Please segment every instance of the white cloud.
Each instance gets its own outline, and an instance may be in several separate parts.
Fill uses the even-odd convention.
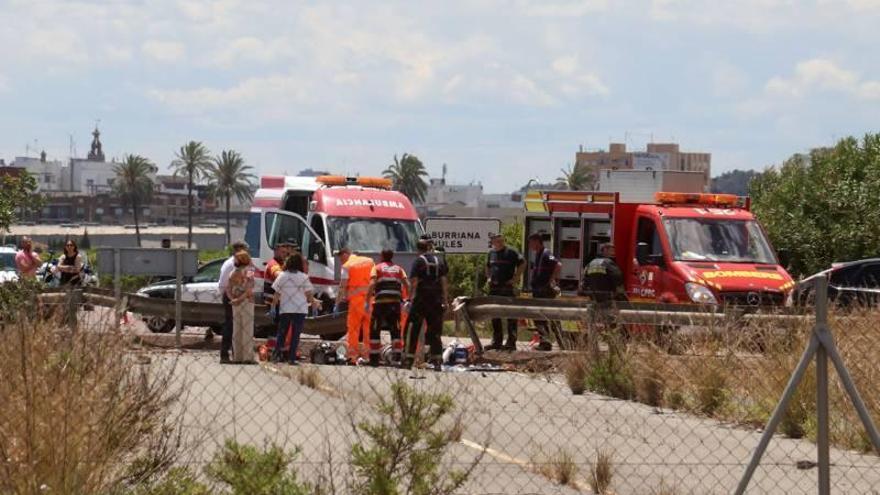
[[[608,7],[608,0],[516,0],[515,4],[518,10],[528,16],[543,17],[561,17],[565,18],[576,17],[581,17],[590,13],[605,11]]]
[[[205,87],[193,89],[153,90],[149,92],[152,97],[179,112],[187,114],[198,114],[208,110],[227,108],[237,110],[244,108],[255,108],[263,111],[270,110],[274,114],[283,113],[288,105],[311,103],[308,85],[295,76],[287,75],[275,75],[263,77],[254,77],[246,79],[236,85],[226,88]]]
[[[260,38],[252,36],[243,36],[231,40],[223,47],[213,54],[213,61],[216,65],[227,68],[242,62],[256,62],[264,64],[272,63],[280,58],[286,51],[285,47],[293,45],[290,41],[283,39],[265,41]]]
[[[143,43],[141,47],[143,53],[147,56],[159,62],[171,63],[180,61],[185,57],[186,53],[185,46],[181,43],[172,41],[148,40]]]
[[[43,59],[48,59],[60,63],[82,62],[88,59],[88,54],[81,36],[75,31],[64,28],[37,30],[27,33],[25,40],[26,50],[30,56]]]
[[[816,58],[797,63],[793,74],[789,77],[776,76],[770,79],[765,86],[765,90],[769,95],[797,98],[803,97],[815,91],[830,91],[843,93],[861,99],[871,100],[880,98],[880,81],[865,80],[856,72],[839,67],[834,61],[826,59]]]

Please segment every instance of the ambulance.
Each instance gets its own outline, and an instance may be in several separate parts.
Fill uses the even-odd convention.
[[[791,277],[781,265],[762,228],[751,212],[748,198],[722,194],[657,192],[653,202],[622,203],[617,192],[547,191],[528,191],[525,200],[525,234],[542,233],[546,245],[562,263],[560,286],[564,294],[573,295],[579,291],[584,267],[597,255],[601,243],[614,242],[616,249],[616,261],[623,272],[627,297],[631,301],[765,307],[784,305],[795,285]]]
[[[424,231],[415,207],[404,194],[391,190],[392,181],[382,178],[327,175],[316,177],[263,176],[253,201],[248,220],[245,237],[257,268],[256,299],[262,301],[264,269],[272,257],[276,243],[295,241],[308,261],[309,276],[319,298],[324,302],[324,310],[329,312],[337,293],[341,266],[338,259],[339,249],[347,247],[360,254],[377,258],[384,247],[395,250],[395,261],[407,268],[416,255],[416,243]]]

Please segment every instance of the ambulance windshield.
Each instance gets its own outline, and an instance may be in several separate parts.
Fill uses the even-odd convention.
[[[414,220],[404,220],[369,218],[341,217],[329,217],[327,220],[331,249],[335,251],[345,247],[361,252],[379,252],[386,248],[390,248],[397,252],[415,252],[418,239],[421,233],[418,222]]]
[[[734,262],[765,264],[778,264],[763,232],[756,222],[739,220],[692,218],[666,218],[664,222],[674,258],[679,261],[701,261]]]

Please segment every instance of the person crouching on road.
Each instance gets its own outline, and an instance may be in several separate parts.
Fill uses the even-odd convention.
[[[402,363],[402,367],[411,368],[414,363],[417,345],[423,321],[427,321],[427,327],[425,341],[429,348],[428,360],[436,370],[440,370],[443,347],[441,338],[443,326],[443,318],[445,310],[448,305],[448,284],[447,279],[448,267],[434,254],[429,252],[429,244],[421,239],[417,245],[418,256],[411,267],[410,276],[412,291],[412,309],[407,322],[406,355]]]
[[[243,252],[247,253],[249,246],[243,241],[236,241],[232,246],[232,254],[221,266],[218,284],[218,290],[222,298],[222,302],[224,311],[224,323],[222,329],[222,338],[220,354],[220,364],[230,363],[229,354],[232,347],[233,325],[233,310],[228,296],[227,289],[230,277],[234,270],[235,266],[235,258],[238,253]]]
[[[525,265],[525,260],[517,251],[506,246],[505,239],[502,234],[496,234],[490,237],[492,248],[487,257],[486,274],[489,284],[489,295],[512,297],[517,296],[516,284],[521,280]],[[508,329],[507,341],[502,346],[503,332],[503,320],[495,317],[492,321],[493,334],[492,343],[484,350],[498,350],[515,351],[517,339],[517,318],[507,319]]]
[[[366,350],[361,350],[359,346],[361,342],[367,347],[369,340],[369,326],[370,320],[369,301],[367,297],[374,262],[371,258],[354,254],[347,246],[338,251],[342,265],[340,286],[336,303],[338,309],[341,302],[347,302],[348,311],[347,318],[347,341],[349,362],[356,365],[359,358],[364,358],[368,356]]]
[[[542,233],[533,233],[528,238],[530,251],[535,255],[534,262],[530,277],[530,282],[533,298],[540,299],[554,299],[559,295],[558,281],[561,268],[561,264],[550,251],[544,246]],[[536,349],[540,351],[552,351],[552,344],[549,338],[551,324],[557,333],[561,331],[555,322],[551,323],[546,320],[536,320],[535,324],[540,337],[540,341]]]
[[[254,353],[254,340],[253,336],[254,324],[254,280],[255,270],[251,262],[250,255],[244,251],[235,254],[234,269],[230,275],[226,291],[233,311],[233,325],[232,346],[233,362],[241,364],[255,364]]]
[[[384,249],[381,253],[381,262],[373,267],[368,294],[368,298],[373,300],[371,320],[369,359],[371,366],[379,366],[381,350],[381,330],[385,329],[390,332],[392,341],[392,362],[401,363],[402,341],[400,324],[401,318],[401,306],[403,302],[404,293],[408,291],[408,282],[405,270],[393,262],[394,251],[390,249]]]
[[[279,319],[276,336],[275,357],[277,361],[281,360],[284,345],[288,335],[288,329],[292,327],[289,348],[289,362],[292,366],[297,364],[297,353],[309,306],[317,307],[321,304],[314,296],[314,289],[308,277],[305,273],[305,259],[298,251],[287,258],[284,265],[284,271],[278,275],[273,286],[279,306]]]

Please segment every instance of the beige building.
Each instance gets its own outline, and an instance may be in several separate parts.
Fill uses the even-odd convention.
[[[681,152],[678,143],[648,143],[645,151],[628,151],[624,143],[611,143],[607,151],[603,150],[585,151],[582,146],[576,154],[575,166],[579,168],[584,167],[590,171],[592,177],[598,178],[600,170],[626,170],[626,169],[700,172],[704,174],[705,186],[708,187],[711,176],[711,154],[699,152]]]

